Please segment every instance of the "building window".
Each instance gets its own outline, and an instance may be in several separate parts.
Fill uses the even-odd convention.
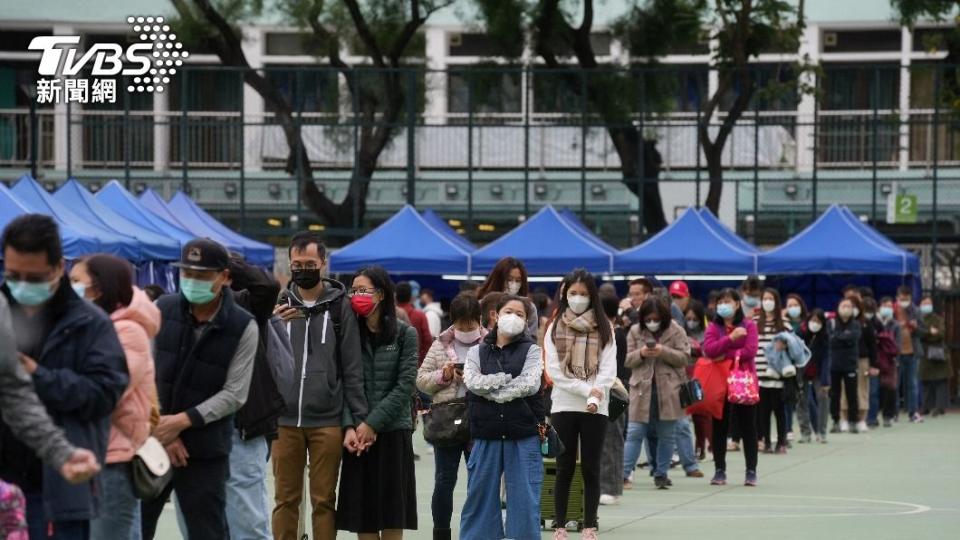
[[[516,113],[522,111],[522,72],[516,68],[489,65],[472,67],[468,69],[451,69],[448,73],[448,107],[450,113],[470,113],[470,103],[474,113]]]
[[[836,52],[866,52],[901,51],[901,29],[896,29],[864,30],[824,30],[822,37],[823,52],[829,53]]]
[[[281,93],[292,110],[310,113],[320,112],[335,113],[338,109],[338,76],[336,71],[331,68],[323,69],[313,66],[285,66],[280,69],[273,67],[267,69],[266,76]],[[269,102],[265,103],[267,112],[275,112],[275,107]]]

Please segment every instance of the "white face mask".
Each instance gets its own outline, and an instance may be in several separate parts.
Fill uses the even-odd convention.
[[[910,300],[902,300],[898,302],[898,303],[901,308],[905,309],[909,308],[912,304]]]
[[[506,292],[511,295],[517,295],[521,288],[521,282],[517,281],[508,281],[506,287]]]
[[[661,324],[659,321],[652,321],[650,322],[646,322],[645,325],[648,330],[653,333],[655,333],[659,331]]]
[[[511,313],[509,314],[505,314],[498,317],[497,325],[498,331],[503,333],[506,337],[512,337],[518,335],[523,332],[526,326],[525,321],[515,314]]]
[[[567,296],[568,305],[575,314],[579,315],[585,312],[589,307],[591,302],[589,297],[585,296],[571,294]]]
[[[694,320],[687,320],[686,323],[687,328],[691,330],[695,330],[699,328],[699,324],[698,321]]]
[[[818,322],[810,322],[808,326],[809,326],[810,331],[814,333],[818,333],[822,328],[822,324]]]
[[[860,316],[860,312],[859,308],[855,307],[853,309],[853,315],[855,318]]]
[[[771,300],[763,300],[762,305],[763,310],[767,313],[769,313],[773,312],[776,306],[775,305],[775,301]]]

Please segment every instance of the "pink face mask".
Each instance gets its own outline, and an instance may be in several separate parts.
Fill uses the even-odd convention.
[[[454,336],[456,340],[462,343],[467,344],[471,344],[477,342],[481,336],[481,332],[479,328],[469,332],[465,332],[458,330],[454,329]]]

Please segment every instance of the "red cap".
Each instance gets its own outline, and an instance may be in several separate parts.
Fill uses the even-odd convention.
[[[683,298],[686,298],[690,296],[689,289],[687,285],[684,281],[677,280],[677,281],[672,282],[669,288],[669,292],[671,296],[675,296]]]

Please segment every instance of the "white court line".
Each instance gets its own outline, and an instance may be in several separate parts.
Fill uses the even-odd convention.
[[[839,517],[890,516],[903,516],[920,514],[930,512],[932,507],[907,502],[857,498],[814,496],[762,494],[736,494],[728,493],[729,496],[745,498],[753,497],[803,499],[865,503],[901,507],[901,511],[887,512],[844,512],[822,513],[795,513],[773,514],[760,513],[752,514],[726,514],[701,516],[685,514],[681,515],[665,515],[674,511],[647,517],[647,519],[721,519],[778,518]],[[698,509],[714,507],[727,507],[727,505],[684,506],[684,510],[689,510],[694,512]],[[784,505],[780,508],[805,508],[802,506]],[[776,506],[764,505],[758,505],[757,508],[776,508]],[[883,507],[876,507],[882,511]]]

